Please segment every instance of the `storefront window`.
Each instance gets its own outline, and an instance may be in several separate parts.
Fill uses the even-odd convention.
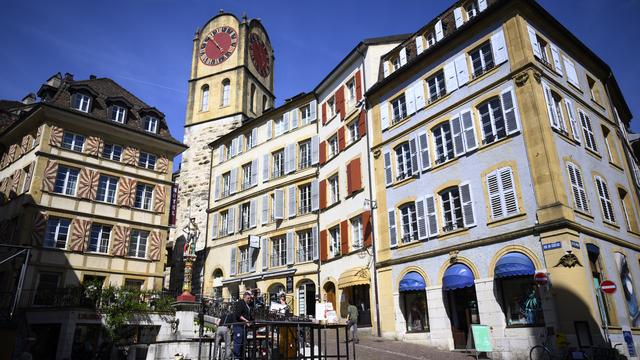
[[[426,294],[424,290],[420,291],[411,291],[401,292],[401,297],[404,304],[404,317],[405,319],[407,332],[424,332],[429,331],[429,327],[427,313],[427,307]]]
[[[519,276],[500,279],[499,286],[502,294],[503,308],[508,326],[544,326],[544,319],[538,286],[535,284],[532,276]]]

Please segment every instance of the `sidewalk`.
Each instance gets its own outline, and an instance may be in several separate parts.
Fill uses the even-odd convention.
[[[360,340],[358,344],[355,344],[356,355],[356,359],[361,360],[385,360],[389,359],[400,360],[468,360],[474,358],[471,354],[467,353],[443,351],[435,348],[417,344],[379,338],[359,331],[359,336]],[[335,339],[327,339],[330,346],[335,343]]]

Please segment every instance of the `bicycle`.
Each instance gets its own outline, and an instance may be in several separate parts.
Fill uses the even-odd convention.
[[[593,359],[587,355],[588,354],[580,349],[571,348],[566,346],[562,346],[562,350],[558,351],[554,349],[551,343],[549,334],[545,331],[545,341],[540,345],[536,345],[531,348],[529,354],[529,359],[532,360],[591,360]],[[595,360],[601,358],[593,358]]]
[[[617,343],[612,346],[608,344],[604,346],[594,346],[587,349],[586,351],[590,359],[605,360],[627,360],[628,358],[622,354],[618,347],[624,345],[621,343]]]

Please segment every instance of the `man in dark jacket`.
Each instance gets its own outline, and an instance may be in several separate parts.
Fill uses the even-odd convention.
[[[234,358],[239,359],[243,357],[241,355],[246,331],[245,327],[253,320],[250,305],[252,298],[252,294],[250,291],[246,291],[243,296],[243,298],[236,303],[234,311],[236,323],[233,326],[233,339],[234,345],[233,350]]]

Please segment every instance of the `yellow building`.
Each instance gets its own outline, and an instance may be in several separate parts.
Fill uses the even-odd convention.
[[[101,321],[94,315],[75,309],[65,288],[92,280],[113,286],[124,286],[147,290],[162,290],[165,258],[164,247],[168,232],[168,206],[170,193],[172,161],[185,147],[170,135],[163,113],[148,105],[110,79],[92,77],[86,80],[74,80],[71,74],[62,76],[58,73],[46,81],[38,92],[39,101],[32,93],[21,102],[2,102],[4,120],[0,129],[2,152],[0,175],[0,244],[32,248],[18,309],[24,316],[24,334],[31,333],[46,339],[59,358],[69,357],[74,332],[84,332]],[[2,269],[2,291],[14,291],[19,279],[5,263]]]
[[[376,223],[378,285],[381,290],[381,325],[384,334],[450,349],[466,348],[471,324],[487,324],[495,355],[505,359],[525,357],[532,346],[545,340],[545,334],[559,334],[575,347],[603,344],[608,335],[613,343],[623,343],[640,328],[640,314],[636,292],[640,278],[638,178],[626,131],[631,115],[609,67],[534,1],[479,1],[458,1],[382,58],[380,81],[366,93],[372,126],[373,181],[378,205]],[[599,285],[605,278],[615,281],[619,290],[613,295],[604,295]],[[533,274],[548,273],[550,286],[537,286]]]

